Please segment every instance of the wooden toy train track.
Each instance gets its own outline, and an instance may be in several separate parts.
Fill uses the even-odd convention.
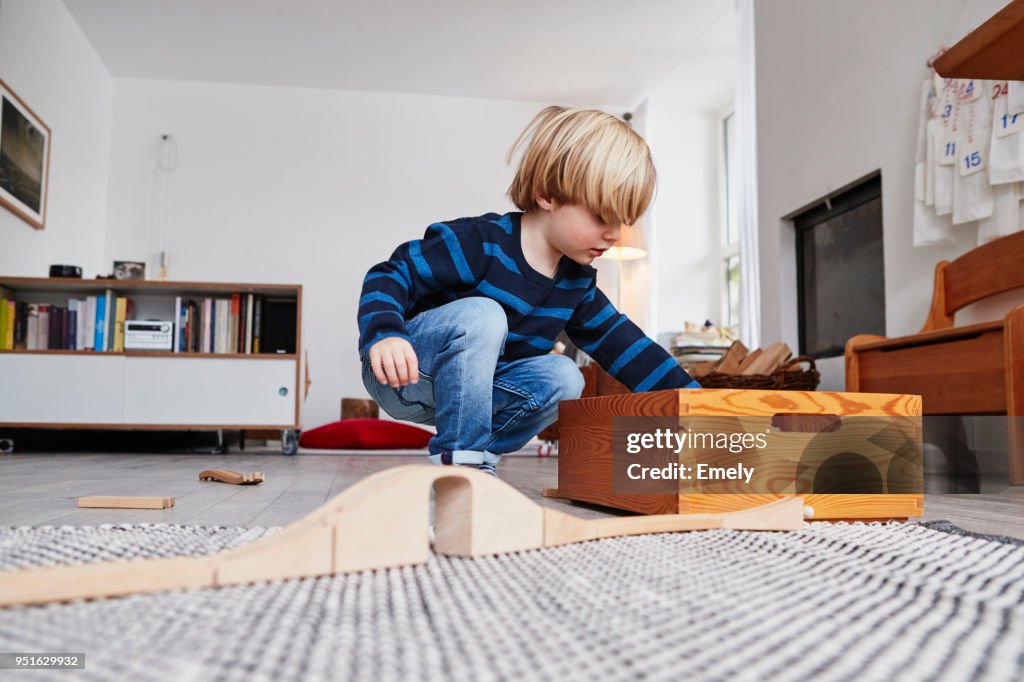
[[[725,513],[606,518],[588,520],[538,505],[509,485],[471,468],[410,465],[386,470],[358,482],[304,518],[256,542],[208,556],[147,559],[68,566],[47,567],[4,572],[0,581],[0,607],[111,597],[149,592],[226,586],[267,581],[332,575],[426,563],[430,553],[428,534],[431,486],[435,490],[435,553],[471,557],[543,548],[618,536],[707,529],[794,530],[802,526],[804,506],[801,497],[786,498],[756,508]]]

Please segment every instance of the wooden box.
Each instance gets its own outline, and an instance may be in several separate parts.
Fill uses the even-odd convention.
[[[559,410],[560,438],[558,465],[558,495],[565,498],[648,514],[705,513],[732,511],[762,504],[788,495],[772,493],[720,494],[686,493],[624,493],[613,490],[613,417],[740,417],[797,418],[809,415],[841,417],[921,417],[921,398],[917,395],[724,389],[686,389],[595,397],[562,402]],[[913,493],[849,494],[801,494],[816,520],[867,519],[904,519],[924,512],[920,460],[910,475],[914,478]]]

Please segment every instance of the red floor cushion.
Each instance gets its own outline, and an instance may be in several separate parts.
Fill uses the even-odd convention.
[[[425,448],[433,433],[422,428],[388,420],[366,418],[368,419],[348,419],[331,423],[303,432],[299,443],[301,447],[313,449],[414,449]]]

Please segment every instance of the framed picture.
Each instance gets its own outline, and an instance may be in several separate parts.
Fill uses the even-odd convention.
[[[37,229],[44,229],[45,222],[51,138],[51,129],[0,79],[0,205],[2,205]]]
[[[114,278],[117,280],[145,280],[145,270],[146,266],[144,262],[114,261]]]

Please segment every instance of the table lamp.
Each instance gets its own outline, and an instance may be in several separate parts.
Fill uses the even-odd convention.
[[[620,238],[615,245],[608,249],[601,257],[617,261],[616,268],[616,308],[621,308],[622,266],[621,261],[641,260],[647,256],[647,245],[643,231],[638,223],[631,226],[623,224],[620,228]]]

